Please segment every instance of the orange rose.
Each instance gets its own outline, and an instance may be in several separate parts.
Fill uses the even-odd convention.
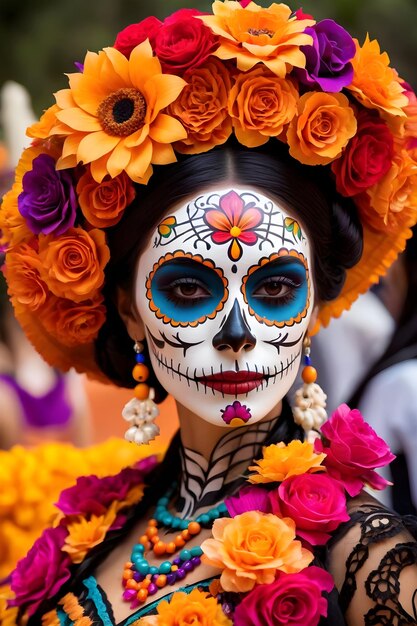
[[[212,58],[200,66],[184,76],[188,83],[179,96],[168,108],[168,113],[178,119],[187,131],[188,138],[173,145],[178,152],[192,154],[204,152],[217,145],[225,143],[232,131],[232,126],[227,109],[227,96],[231,86],[230,76],[224,64],[216,59]]]
[[[291,155],[303,164],[312,165],[322,165],[327,164],[340,156],[344,148],[357,131],[357,122],[353,111],[346,96],[340,93],[308,92],[301,97],[298,102],[298,115],[294,117],[288,128],[287,137]]]
[[[9,247],[12,247],[22,242],[27,241],[33,238],[33,234],[28,227],[25,220],[18,210],[18,197],[22,190],[20,185],[15,183],[10,191],[3,196],[3,200],[1,205],[0,218],[0,230],[1,234],[0,243]]]
[[[267,514],[256,511],[249,511],[231,518],[224,518],[215,520],[212,531],[214,537],[204,541],[201,547],[205,556],[204,561],[223,570],[220,579],[220,583],[225,591],[242,592],[248,592],[257,584],[268,584],[273,582],[277,571],[282,571],[286,573],[296,573],[307,567],[314,557],[312,553],[302,547],[300,542],[295,539],[295,523],[289,518],[279,518],[272,514]]]
[[[14,302],[18,302],[33,311],[44,305],[48,294],[48,290],[40,275],[41,274],[42,264],[35,250],[28,244],[22,243],[17,246],[7,253],[6,262],[4,273],[9,284],[9,294]]]
[[[41,320],[46,329],[63,344],[72,347],[88,343],[95,339],[106,318],[106,308],[102,303],[104,299],[100,296],[92,300],[87,300],[75,305],[72,300],[59,298],[49,295],[48,301],[46,306],[41,313]]]
[[[297,102],[299,95],[297,90],[291,81],[279,78],[263,66],[258,66],[253,70],[246,73],[239,74],[234,85],[229,94],[229,113],[232,118],[236,136],[240,143],[248,147],[255,147],[266,143],[270,137],[280,135],[284,128],[293,118],[297,112]]]
[[[232,626],[232,622],[227,618],[217,600],[195,587],[189,594],[184,592],[178,592],[174,593],[169,602],[165,601],[160,602],[157,608],[158,614],[158,619],[156,623],[160,626],[187,626],[192,624],[194,626]],[[140,619],[137,626],[144,626],[149,623]]]
[[[93,298],[104,282],[104,269],[110,257],[109,250],[105,242],[105,235],[103,231],[95,229],[88,232],[79,227],[69,229],[66,233],[58,238],[54,235],[39,236],[39,257],[43,265],[41,276],[51,291],[58,297],[67,298],[76,302]]]
[[[356,53],[352,61],[354,72],[352,83],[347,87],[364,106],[380,110],[394,116],[405,116],[404,109],[408,103],[408,99],[404,92],[404,88],[400,83],[398,76],[395,70],[389,66],[390,60],[387,53],[381,53],[379,43],[375,40],[371,41],[368,34],[362,47],[355,39]]]
[[[390,169],[380,181],[355,199],[359,207],[362,219],[376,229],[397,232],[400,225],[410,226],[416,221],[417,193],[417,164],[406,150],[398,147]]]
[[[77,186],[77,192],[79,196],[79,204],[84,215],[88,222],[94,226],[100,228],[104,228],[112,226],[119,222],[126,207],[131,204],[136,195],[134,186],[125,172],[114,178],[106,177],[101,183],[97,183],[92,176],[89,168],[79,180]]]
[[[325,454],[315,454],[314,447],[311,443],[295,440],[286,445],[282,442],[268,446],[263,448],[263,458],[254,462],[258,465],[248,468],[258,473],[249,477],[249,482],[254,483],[281,482],[290,476],[297,475],[309,472],[325,471],[321,464],[325,457]]]
[[[304,32],[306,27],[314,25],[315,21],[311,19],[297,19],[289,7],[284,4],[273,3],[268,8],[264,8],[251,1],[244,9],[239,2],[231,0],[227,2],[216,0],[212,5],[213,15],[204,15],[199,18],[220,38],[220,46],[213,54],[221,59],[236,59],[238,69],[245,71],[250,69],[259,62],[263,63],[275,74],[283,78],[294,67],[304,68],[306,61],[304,53],[300,50],[300,46],[312,44],[312,37]]]

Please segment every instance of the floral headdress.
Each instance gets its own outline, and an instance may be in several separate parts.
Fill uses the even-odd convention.
[[[162,22],[152,16],[119,32],[114,45],[97,53],[88,52],[78,72],[69,75],[69,87],[55,94],[56,103],[27,132],[34,142],[21,156],[12,190],[4,198],[0,218],[3,245],[7,251],[4,269],[16,315],[34,345],[50,363],[65,370],[72,366],[93,376],[101,376],[93,356],[94,341],[107,316],[102,293],[110,253],[106,241],[107,231],[121,219],[141,185],[146,185],[152,175],[152,166],[175,162],[177,153],[199,154],[225,143],[232,134],[248,149],[276,141],[287,143],[291,157],[306,165],[328,167],[340,194],[352,198],[359,210],[364,232],[364,251],[361,261],[347,272],[347,279],[339,298],[322,306],[318,324],[327,324],[332,316],[337,316],[386,271],[411,235],[410,227],[417,221],[417,98],[412,90],[389,65],[389,58],[368,35],[362,45],[331,19],[317,21],[299,11],[294,13],[284,4],[273,4],[267,9],[247,0],[215,0],[212,15],[189,9],[178,10]]]

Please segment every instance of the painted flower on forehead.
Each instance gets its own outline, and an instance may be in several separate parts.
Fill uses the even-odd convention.
[[[310,27],[306,28],[305,32],[311,35],[313,40],[312,45],[301,48],[306,57],[306,64],[305,69],[294,69],[294,75],[306,86],[311,89],[318,88],[328,92],[338,92],[351,83],[353,75],[353,69],[351,61],[355,54],[356,50],[355,44],[350,34],[343,28],[331,19],[325,19]]]
[[[408,105],[408,100],[396,71],[390,67],[390,60],[387,53],[381,53],[379,43],[375,40],[370,40],[368,34],[362,47],[357,40],[354,40],[356,45],[356,53],[352,61],[354,72],[352,83],[347,87],[366,108],[374,108],[383,113],[387,113],[394,116],[405,116],[404,108]]]
[[[256,465],[248,468],[258,473],[249,476],[249,481],[253,483],[261,483],[280,482],[291,476],[310,472],[325,471],[321,464],[326,455],[324,454],[316,454],[311,443],[294,440],[287,444],[282,442],[268,446],[263,449],[263,458],[255,461]]]
[[[205,212],[204,216],[204,220],[209,227],[214,231],[211,235],[212,241],[217,244],[221,244],[230,243],[228,254],[229,258],[233,261],[238,261],[241,257],[243,253],[242,244],[248,245],[252,245],[256,244],[258,237],[254,229],[261,224],[263,217],[262,211],[251,202],[247,204],[239,194],[232,190],[226,194],[220,197],[218,209],[210,209]]]
[[[213,4],[213,15],[199,18],[206,24],[220,37],[221,46],[214,54],[221,59],[236,59],[238,69],[247,71],[260,62],[264,63],[273,73],[282,78],[294,67],[305,67],[305,56],[299,47],[312,44],[312,37],[304,32],[305,28],[314,24],[314,20],[299,20],[292,13],[289,7],[284,4],[273,3],[267,8],[263,8],[252,1],[243,8],[239,2],[232,0],[221,1],[216,0]]]
[[[78,163],[91,164],[92,177],[100,183],[107,174],[113,178],[125,170],[132,180],[139,183],[146,183],[152,172],[151,164],[167,164],[177,160],[171,144],[186,137],[186,132],[178,120],[161,111],[176,99],[186,83],[181,77],[162,74],[160,62],[154,56],[148,40],[135,47],[128,59],[115,48],[106,48],[97,54],[88,52],[85,59],[84,72],[69,75],[70,88],[57,92],[56,97],[59,110],[56,114],[58,122],[51,132],[65,137],[61,159],[57,163],[58,169],[68,165],[68,160],[72,158],[72,167]]]
[[[36,234],[50,234],[61,235],[75,224],[77,205],[77,201],[73,176],[69,170],[56,171],[55,158],[47,154],[41,154],[32,161],[32,169],[23,176],[22,184],[23,190],[18,199],[18,205],[20,213],[25,219],[32,232]]]

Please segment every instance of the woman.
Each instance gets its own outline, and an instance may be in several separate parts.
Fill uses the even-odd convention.
[[[310,359],[309,332],[343,310],[382,273],[403,247],[417,216],[412,144],[414,95],[391,68],[376,42],[355,43],[346,31],[329,19],[320,22],[277,3],[264,10],[254,3],[214,2],[212,16],[182,9],[162,22],[151,17],[120,32],[113,47],[88,56],[80,72],[70,76],[70,88],[56,94],[57,101],[29,131],[35,142],[22,156],[14,187],[4,200],[1,224],[8,249],[5,272],[16,314],[31,340],[51,363],[136,388],[122,415],[130,422],[126,437],[140,444],[156,435],[154,401],[171,392],[179,406],[180,430],[160,466],[152,458],[105,480],[87,476],[60,496],[58,525],[46,531],[11,576],[12,606],[18,607],[18,620],[29,614],[31,623],[222,624],[346,624],[415,623],[417,576],[413,520],[405,523],[361,491],[365,483],[380,489],[387,484],[373,470],[394,458],[387,447],[357,414],[343,405],[318,432],[324,418],[323,400]],[[303,386],[294,408],[295,423],[285,396],[295,376],[304,349]]]

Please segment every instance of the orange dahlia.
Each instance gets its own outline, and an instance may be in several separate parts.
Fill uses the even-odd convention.
[[[135,48],[128,59],[113,47],[106,48],[97,54],[88,52],[85,59],[83,72],[69,75],[70,88],[59,91],[55,96],[59,109],[55,114],[58,121],[50,133],[65,136],[61,159],[57,163],[58,170],[78,163],[91,164],[91,172],[95,180],[100,183],[107,174],[113,178],[125,170],[133,181],[146,184],[152,172],[151,164],[167,164],[176,161],[172,143],[186,138],[186,132],[180,122],[162,111],[178,97],[186,82],[178,76],[162,74],[160,62],[153,54],[150,42],[146,40]]]
[[[239,2],[234,0],[220,1],[216,0],[213,4],[213,15],[199,17],[220,39],[221,45],[213,54],[223,60],[236,58],[239,70],[247,71],[260,62],[264,63],[273,73],[282,78],[294,67],[304,68],[306,61],[304,53],[300,50],[300,46],[312,44],[312,37],[304,33],[305,27],[314,25],[315,21],[310,19],[304,19],[298,20],[296,16],[292,16],[290,8],[284,4],[272,3],[269,8],[264,8],[251,1],[244,9]]]
[[[365,107],[376,109],[394,116],[405,116],[404,107],[408,106],[408,99],[404,92],[404,88],[401,84],[396,71],[390,67],[390,60],[387,53],[381,53],[379,43],[375,40],[370,40],[368,34],[362,47],[355,39],[356,53],[352,61],[354,71],[353,82],[347,87]]]
[[[249,481],[253,483],[259,483],[280,482],[293,475],[298,475],[309,472],[325,471],[321,464],[325,457],[325,454],[316,454],[311,443],[295,440],[286,445],[282,442],[268,446],[263,449],[263,458],[254,462],[258,465],[248,468],[258,473],[249,476]]]

